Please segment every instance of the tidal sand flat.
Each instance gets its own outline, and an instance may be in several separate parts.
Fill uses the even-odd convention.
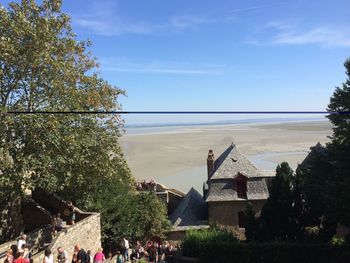
[[[309,148],[319,142],[323,144],[329,141],[328,137],[332,132],[332,125],[326,121],[309,121],[278,123],[262,123],[223,125],[217,125],[184,127],[156,128],[144,129],[140,132],[130,131],[121,138],[121,144],[127,160],[133,174],[138,180],[153,179],[171,188],[176,188],[186,193],[192,186],[201,192],[203,182],[206,178],[206,161],[208,150],[213,149],[216,158],[233,142],[258,168],[266,170],[274,170],[279,162],[288,161],[292,168],[296,168],[309,152]]]

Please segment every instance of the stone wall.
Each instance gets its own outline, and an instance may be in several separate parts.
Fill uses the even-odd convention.
[[[49,246],[52,252],[55,260],[57,257],[57,247],[63,247],[68,254],[70,263],[74,248],[75,244],[80,244],[85,251],[90,250],[94,254],[101,245],[100,215],[96,213],[89,213],[89,216],[88,216],[74,225],[67,228],[58,233]],[[42,263],[44,255],[44,251],[43,251],[33,256],[33,263]]]
[[[209,218],[209,223],[211,224],[215,223],[221,225],[234,226],[238,226],[238,212],[246,210],[248,201],[227,201],[223,202],[208,202]],[[267,200],[251,200],[249,201],[253,206],[253,210],[258,213],[262,208],[266,201]]]

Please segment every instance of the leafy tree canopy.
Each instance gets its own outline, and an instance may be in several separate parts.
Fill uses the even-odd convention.
[[[77,40],[76,36],[71,27],[71,18],[61,11],[62,0],[44,0],[38,5],[35,0],[23,0],[19,3],[11,3],[6,7],[0,8],[0,188],[0,198],[1,204],[22,194],[23,188],[32,189],[39,186],[49,191],[58,193],[63,198],[72,200],[80,208],[102,211],[102,221],[104,229],[104,235],[113,234],[113,221],[116,216],[134,212],[140,217],[134,220],[134,229],[139,223],[144,224],[141,230],[132,230],[138,235],[157,232],[166,218],[163,207],[159,209],[160,221],[150,222],[148,204],[159,206],[152,197],[136,195],[134,188],[134,182],[119,145],[120,130],[123,123],[119,115],[89,114],[6,114],[11,111],[32,113],[40,111],[111,111],[120,109],[117,99],[124,91],[111,85],[99,75],[97,62],[89,51],[90,42]],[[129,206],[123,206],[123,203],[109,202],[116,197],[110,194],[123,195],[124,203],[129,203],[128,197],[136,202]],[[146,198],[143,208],[144,213],[138,212],[142,198]]]
[[[348,204],[350,203],[350,125],[350,58],[344,64],[346,70],[347,80],[343,83],[341,87],[337,87],[330,99],[330,102],[328,106],[328,111],[335,112],[347,112],[347,114],[329,114],[327,117],[334,126],[331,141],[327,146],[331,156],[330,161],[333,167],[332,182],[330,186],[333,191],[331,193],[333,198],[329,201],[337,200],[332,205],[332,211],[337,221],[345,225],[350,226],[350,208]]]

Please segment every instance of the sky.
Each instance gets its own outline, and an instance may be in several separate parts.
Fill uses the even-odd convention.
[[[259,0],[222,0],[218,1],[200,0],[63,0],[63,10],[72,17],[72,26],[79,39],[90,39],[93,44],[90,51],[99,59],[101,75],[111,84],[126,90],[127,96],[120,99],[123,110],[130,111],[225,110],[229,111],[264,110],[322,111],[326,108],[334,88],[346,80],[343,63],[350,54],[350,1],[340,0],[319,1],[301,0],[285,1]],[[165,115],[159,116],[125,116],[126,124],[169,122],[195,122],[232,119],[232,116],[169,116]],[[5,5],[10,1],[0,0]],[[234,116],[242,119],[249,116]]]

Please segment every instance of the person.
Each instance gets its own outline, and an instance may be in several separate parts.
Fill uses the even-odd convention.
[[[149,262],[156,262],[158,255],[158,253],[157,248],[155,244],[153,244],[153,245],[150,249],[149,254],[148,252]]]
[[[117,263],[123,263],[123,256],[122,256],[120,251],[117,251],[116,262]]]
[[[108,258],[106,259],[111,260],[112,260],[113,256],[111,252],[108,253]]]
[[[91,254],[91,250],[88,250],[86,254],[87,254],[87,263],[93,263],[92,255]]]
[[[96,263],[100,263],[104,261],[105,259],[105,257],[103,253],[103,249],[101,248],[99,248],[97,252],[94,256],[93,262]]]
[[[56,229],[57,219],[55,215],[54,214],[51,218],[51,222],[52,232],[54,236],[56,233]]]
[[[8,249],[10,250],[7,250],[5,261],[5,263],[12,263],[14,262],[14,258],[12,249]]]
[[[23,256],[23,252],[18,252],[17,255],[17,257],[15,261],[13,262],[16,263],[25,263],[24,260]]]
[[[75,246],[75,250],[77,254],[77,259],[76,263],[88,263],[88,256],[86,252],[81,248],[79,244],[76,244]]]
[[[72,261],[70,262],[75,263],[77,262],[77,254],[78,253],[74,252],[72,257]]]
[[[139,259],[139,256],[135,249],[132,249],[132,251],[130,255],[130,259],[132,263],[136,262],[137,259]]]
[[[123,258],[126,263],[129,259],[129,242],[124,236],[122,244],[123,250]]]
[[[26,263],[30,263],[31,254],[29,248],[27,246],[23,245],[22,248],[23,246],[23,252],[24,250],[23,255],[23,261]]]
[[[26,241],[27,237],[24,233],[20,238],[17,243],[17,252],[19,252],[23,253],[24,252],[23,248],[23,244],[24,246],[26,245]]]
[[[75,223],[75,208],[72,203],[71,201],[69,202],[68,202],[69,218],[69,223],[72,225],[76,224]]]
[[[53,263],[53,256],[50,249],[48,248],[46,248],[44,252],[45,258],[44,256],[43,263]]]
[[[135,247],[136,251],[137,255],[138,255],[138,259],[142,258],[144,256],[145,252],[143,247],[140,242],[141,241],[137,241],[136,244],[136,249]]]
[[[57,250],[58,253],[57,258],[58,263],[68,263],[68,255],[66,251],[61,247],[58,247]]]
[[[158,262],[163,262],[165,258],[165,254],[164,249],[162,245],[163,244],[158,244]]]
[[[59,232],[63,229],[63,221],[61,217],[61,215],[62,214],[58,213],[56,218],[56,222],[55,229],[58,233]]]

